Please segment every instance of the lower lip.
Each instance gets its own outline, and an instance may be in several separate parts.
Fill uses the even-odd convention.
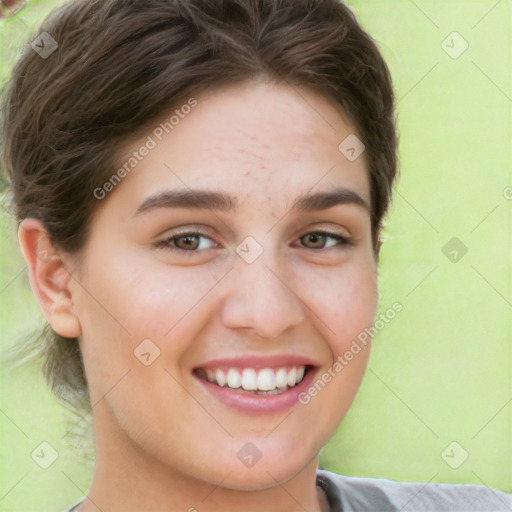
[[[282,411],[291,407],[297,403],[299,395],[307,389],[313,380],[316,373],[315,368],[309,368],[301,382],[292,388],[278,394],[264,395],[253,394],[235,390],[228,387],[221,387],[214,383],[208,381],[196,376],[199,381],[216,399],[233,408],[248,413],[269,413]]]

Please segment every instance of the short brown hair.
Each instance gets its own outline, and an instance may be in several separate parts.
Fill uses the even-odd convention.
[[[11,184],[17,220],[32,216],[42,222],[55,246],[70,253],[78,253],[86,242],[89,222],[98,201],[92,192],[107,181],[118,164],[116,154],[123,144],[175,105],[178,99],[218,87],[262,78],[272,82],[308,87],[326,96],[342,108],[355,126],[366,147],[365,155],[371,194],[371,216],[374,250],[378,254],[381,225],[388,206],[397,169],[396,155],[397,143],[394,115],[394,95],[389,71],[374,41],[360,26],[349,8],[337,0],[75,0],[55,11],[42,25],[41,33],[46,32],[57,42],[58,48],[45,59],[29,47],[19,60],[5,93],[0,138],[2,156],[1,163]],[[86,382],[78,344],[59,336],[46,326],[44,373],[55,393],[74,394],[77,407],[87,407]]]

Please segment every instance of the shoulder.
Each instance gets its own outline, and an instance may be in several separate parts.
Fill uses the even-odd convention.
[[[324,489],[329,499],[345,512],[355,511],[359,512],[376,510],[385,511],[418,512],[422,511],[471,512],[510,512],[512,508],[512,495],[501,491],[482,486],[462,484],[447,484],[400,482],[385,479],[350,477],[339,475],[325,471],[318,471],[318,482]]]

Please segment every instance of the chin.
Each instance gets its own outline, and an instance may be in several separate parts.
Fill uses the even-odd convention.
[[[241,460],[243,456],[233,459],[231,455],[223,460],[221,464],[215,467],[215,477],[208,479],[218,482],[224,479],[222,486],[233,490],[244,491],[261,491],[287,482],[313,464],[315,472],[318,463],[319,449],[311,449],[306,453],[304,444],[290,445],[286,451],[282,447],[287,442],[281,443],[281,449],[277,448],[277,443],[270,443],[265,446],[260,442],[262,449],[260,460],[247,461],[245,465]],[[234,459],[236,463],[232,464]]]
[[[290,480],[304,469],[300,464],[294,467],[278,467],[274,465],[269,469],[264,467],[259,469],[253,468],[243,471],[233,471],[222,483],[222,487],[237,491],[252,491],[250,492],[262,491],[274,487],[278,484],[283,484]]]

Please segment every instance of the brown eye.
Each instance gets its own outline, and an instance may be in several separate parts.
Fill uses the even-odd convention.
[[[313,249],[322,249],[332,247],[337,245],[342,247],[349,244],[349,240],[343,236],[333,233],[315,232],[311,232],[313,233],[308,233],[300,238],[301,243],[308,248]]]
[[[199,241],[200,237],[197,235],[186,234],[188,235],[178,236],[173,238],[174,243],[177,248],[184,250],[196,250],[199,246]]]
[[[163,240],[158,241],[156,244],[157,247],[177,251],[197,252],[201,250],[215,247],[218,245],[209,237],[197,232],[188,232],[184,233],[180,233],[170,236]]]

